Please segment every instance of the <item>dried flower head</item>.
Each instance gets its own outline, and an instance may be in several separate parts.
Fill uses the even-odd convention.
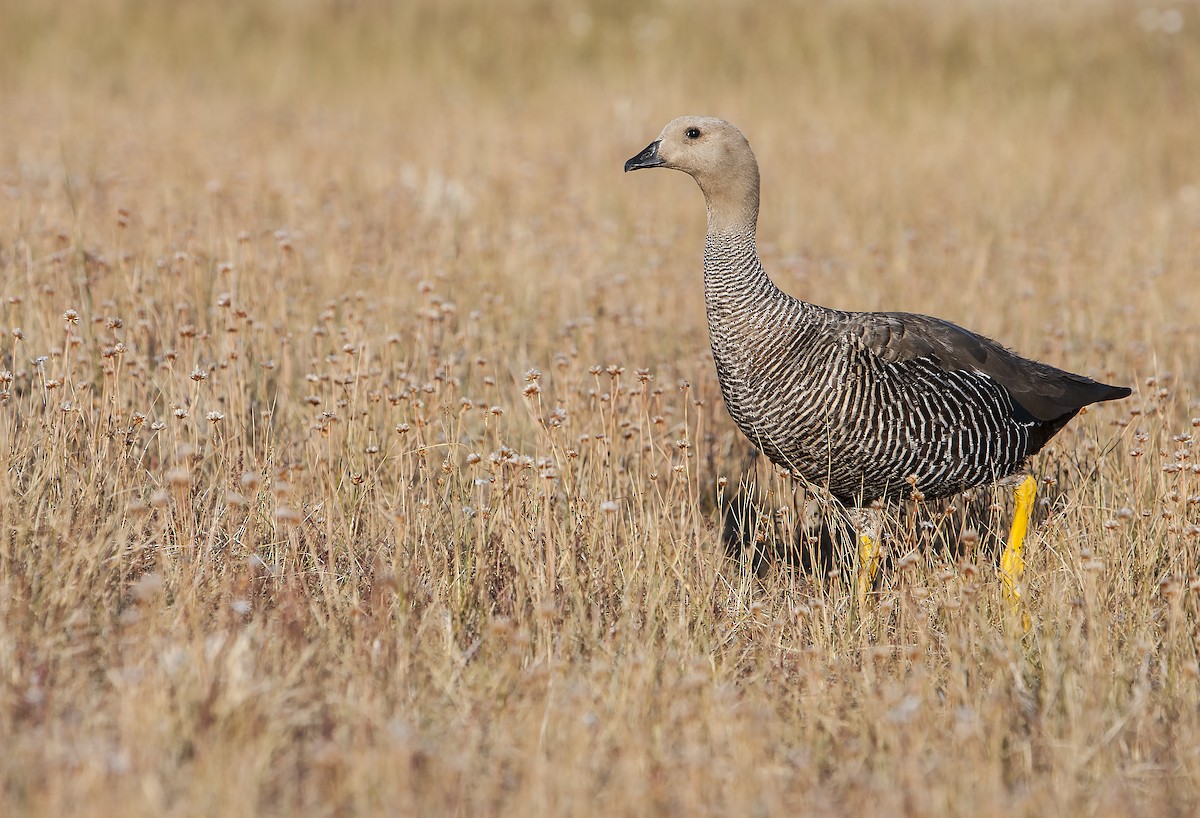
[[[162,592],[164,584],[162,576],[153,572],[142,574],[130,587],[131,596],[137,603],[144,603],[152,600]]]

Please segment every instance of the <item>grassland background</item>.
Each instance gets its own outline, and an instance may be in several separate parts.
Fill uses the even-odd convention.
[[[617,2],[18,2],[0,1],[0,316],[0,575],[0,813],[7,815],[217,815],[1194,814],[1200,789],[1200,667],[1197,663],[1200,353],[1200,6],[1093,2],[847,3]],[[747,449],[723,411],[708,353],[699,266],[703,227],[700,193],[678,173],[620,174],[621,164],[680,113],[720,114],[746,130],[764,168],[760,249],[778,284],[799,297],[842,308],[913,310],[941,315],[1072,370],[1135,386],[1135,397],[1082,415],[1033,466],[1048,485],[1029,556],[1026,635],[1000,603],[994,538],[1011,502],[1000,493],[978,546],[957,558],[933,549],[899,516],[878,598],[860,610],[843,575],[824,577],[727,558],[714,498],[722,475],[730,496],[748,468]],[[757,464],[758,533],[769,546],[799,523],[790,484]]]

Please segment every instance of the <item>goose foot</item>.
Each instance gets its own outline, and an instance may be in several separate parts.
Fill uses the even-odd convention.
[[[1029,525],[1037,490],[1036,480],[1027,475],[1014,491],[1016,503],[1013,522],[1007,544],[1001,556],[1000,570],[1005,598],[1014,611],[1019,609],[1024,589],[1021,582],[1025,564],[1022,554],[1024,542]],[[1028,613],[1021,609],[1023,629],[1028,632],[1032,626]]]

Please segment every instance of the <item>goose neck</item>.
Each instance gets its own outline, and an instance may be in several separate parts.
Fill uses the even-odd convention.
[[[704,265],[706,288],[710,297],[719,294],[730,295],[767,292],[774,289],[759,259],[753,228],[747,231],[729,232],[710,230],[707,236],[704,257]]]

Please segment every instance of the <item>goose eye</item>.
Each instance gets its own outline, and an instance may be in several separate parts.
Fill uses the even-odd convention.
[[[693,140],[698,138],[701,134],[700,130],[695,127],[691,127],[686,130],[685,134],[687,138]]]

